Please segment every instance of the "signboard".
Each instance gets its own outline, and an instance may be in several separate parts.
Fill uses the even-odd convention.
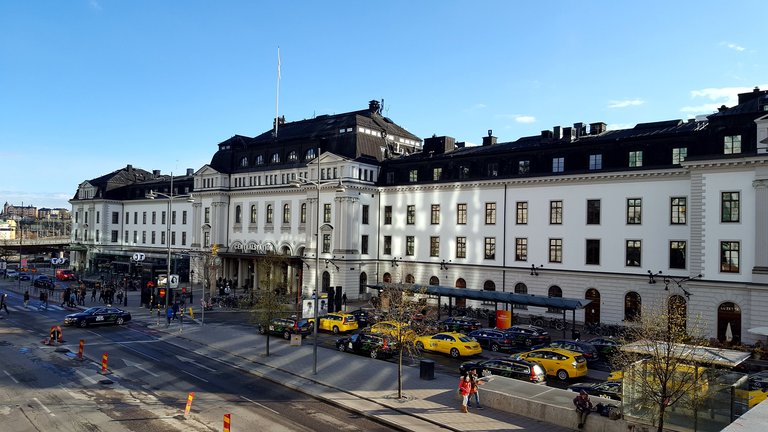
[[[132,260],[138,262],[144,261],[145,259],[145,254],[143,253],[134,253],[132,257]]]
[[[314,318],[314,299],[303,299],[302,302],[302,318]],[[318,305],[319,311],[319,315],[326,315],[328,311],[328,301],[327,296],[320,298],[320,304]]]
[[[169,287],[173,289],[178,288],[179,282],[179,275],[175,274],[171,274],[170,276],[169,283]]]
[[[66,263],[66,258],[52,258],[51,260],[51,264],[54,265],[61,265]]]

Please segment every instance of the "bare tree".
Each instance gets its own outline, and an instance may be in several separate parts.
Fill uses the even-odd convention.
[[[250,290],[251,308],[251,321],[265,328],[266,342],[266,356],[270,356],[270,334],[269,327],[274,319],[288,316],[291,312],[285,294],[285,282],[276,276],[280,273],[276,270],[286,262],[286,258],[269,251],[266,255],[254,259],[254,265],[257,275],[257,288]]]
[[[625,338],[627,342],[613,359],[613,363],[624,371],[624,378],[625,394],[631,394],[630,398],[625,398],[625,407],[644,407],[637,410],[650,418],[659,432],[663,432],[665,412],[669,407],[691,408],[695,410],[701,400],[700,390],[706,387],[707,380],[712,377],[711,373],[700,366],[701,352],[692,348],[706,343],[702,336],[704,327],[699,317],[686,317],[680,302],[684,300],[679,295],[665,298],[666,304],[653,305],[643,310],[643,314],[628,326]]]

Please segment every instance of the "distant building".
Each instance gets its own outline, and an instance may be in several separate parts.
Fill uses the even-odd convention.
[[[38,220],[39,219],[67,220],[71,218],[70,210],[62,208],[40,208],[37,213]]]
[[[3,207],[3,216],[7,218],[12,218],[16,219],[25,217],[30,218],[37,219],[37,208],[31,205],[25,206],[19,206],[11,205],[6,202]]]
[[[15,220],[0,220],[0,240],[16,240],[17,236],[16,237],[16,232],[17,224]]]

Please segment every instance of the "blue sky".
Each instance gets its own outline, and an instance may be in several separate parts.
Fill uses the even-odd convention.
[[[768,87],[765,27],[768,5],[765,0],[711,1],[450,1],[354,1],[48,0],[0,1],[0,202],[66,208],[79,183],[130,164],[148,170],[179,173],[208,164],[219,143],[235,134],[253,136],[270,129],[275,115],[277,47],[282,57],[279,111],[289,121],[363,109],[371,99],[384,100],[384,113],[417,136],[446,135],[477,144],[490,128],[501,143],[574,122],[606,122],[611,129],[630,127],[639,122],[689,118],[714,112],[719,105],[734,105],[737,92]]]

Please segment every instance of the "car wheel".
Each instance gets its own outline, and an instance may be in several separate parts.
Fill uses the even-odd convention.
[[[283,334],[284,339],[286,340],[290,340],[291,334],[289,331],[285,331]]]
[[[345,346],[342,342],[342,344],[338,344],[337,347],[338,351],[343,352],[347,351],[346,350]]]
[[[376,350],[372,350],[370,353],[370,358],[374,359],[378,358],[378,351]]]
[[[123,325],[124,323],[124,319],[122,317],[118,317],[116,321],[116,324],[119,325]]]
[[[450,354],[452,358],[458,358],[460,355],[460,353],[458,349],[457,348],[453,348],[450,350]]]
[[[339,334],[339,330],[338,326],[334,326],[332,329],[333,334]]]
[[[264,335],[266,332],[265,327],[261,326],[259,326],[258,330],[259,334]]]
[[[422,342],[418,341],[415,345],[417,349],[422,350],[424,350],[424,346]]]
[[[83,328],[87,327],[87,321],[83,319],[84,320],[82,320],[78,323],[79,327]]]
[[[561,369],[557,371],[557,378],[561,380],[561,381],[565,381],[569,379],[569,375],[568,375],[567,371]]]
[[[497,352],[501,349],[500,348],[498,344],[492,344],[491,347],[491,351],[496,352]]]

